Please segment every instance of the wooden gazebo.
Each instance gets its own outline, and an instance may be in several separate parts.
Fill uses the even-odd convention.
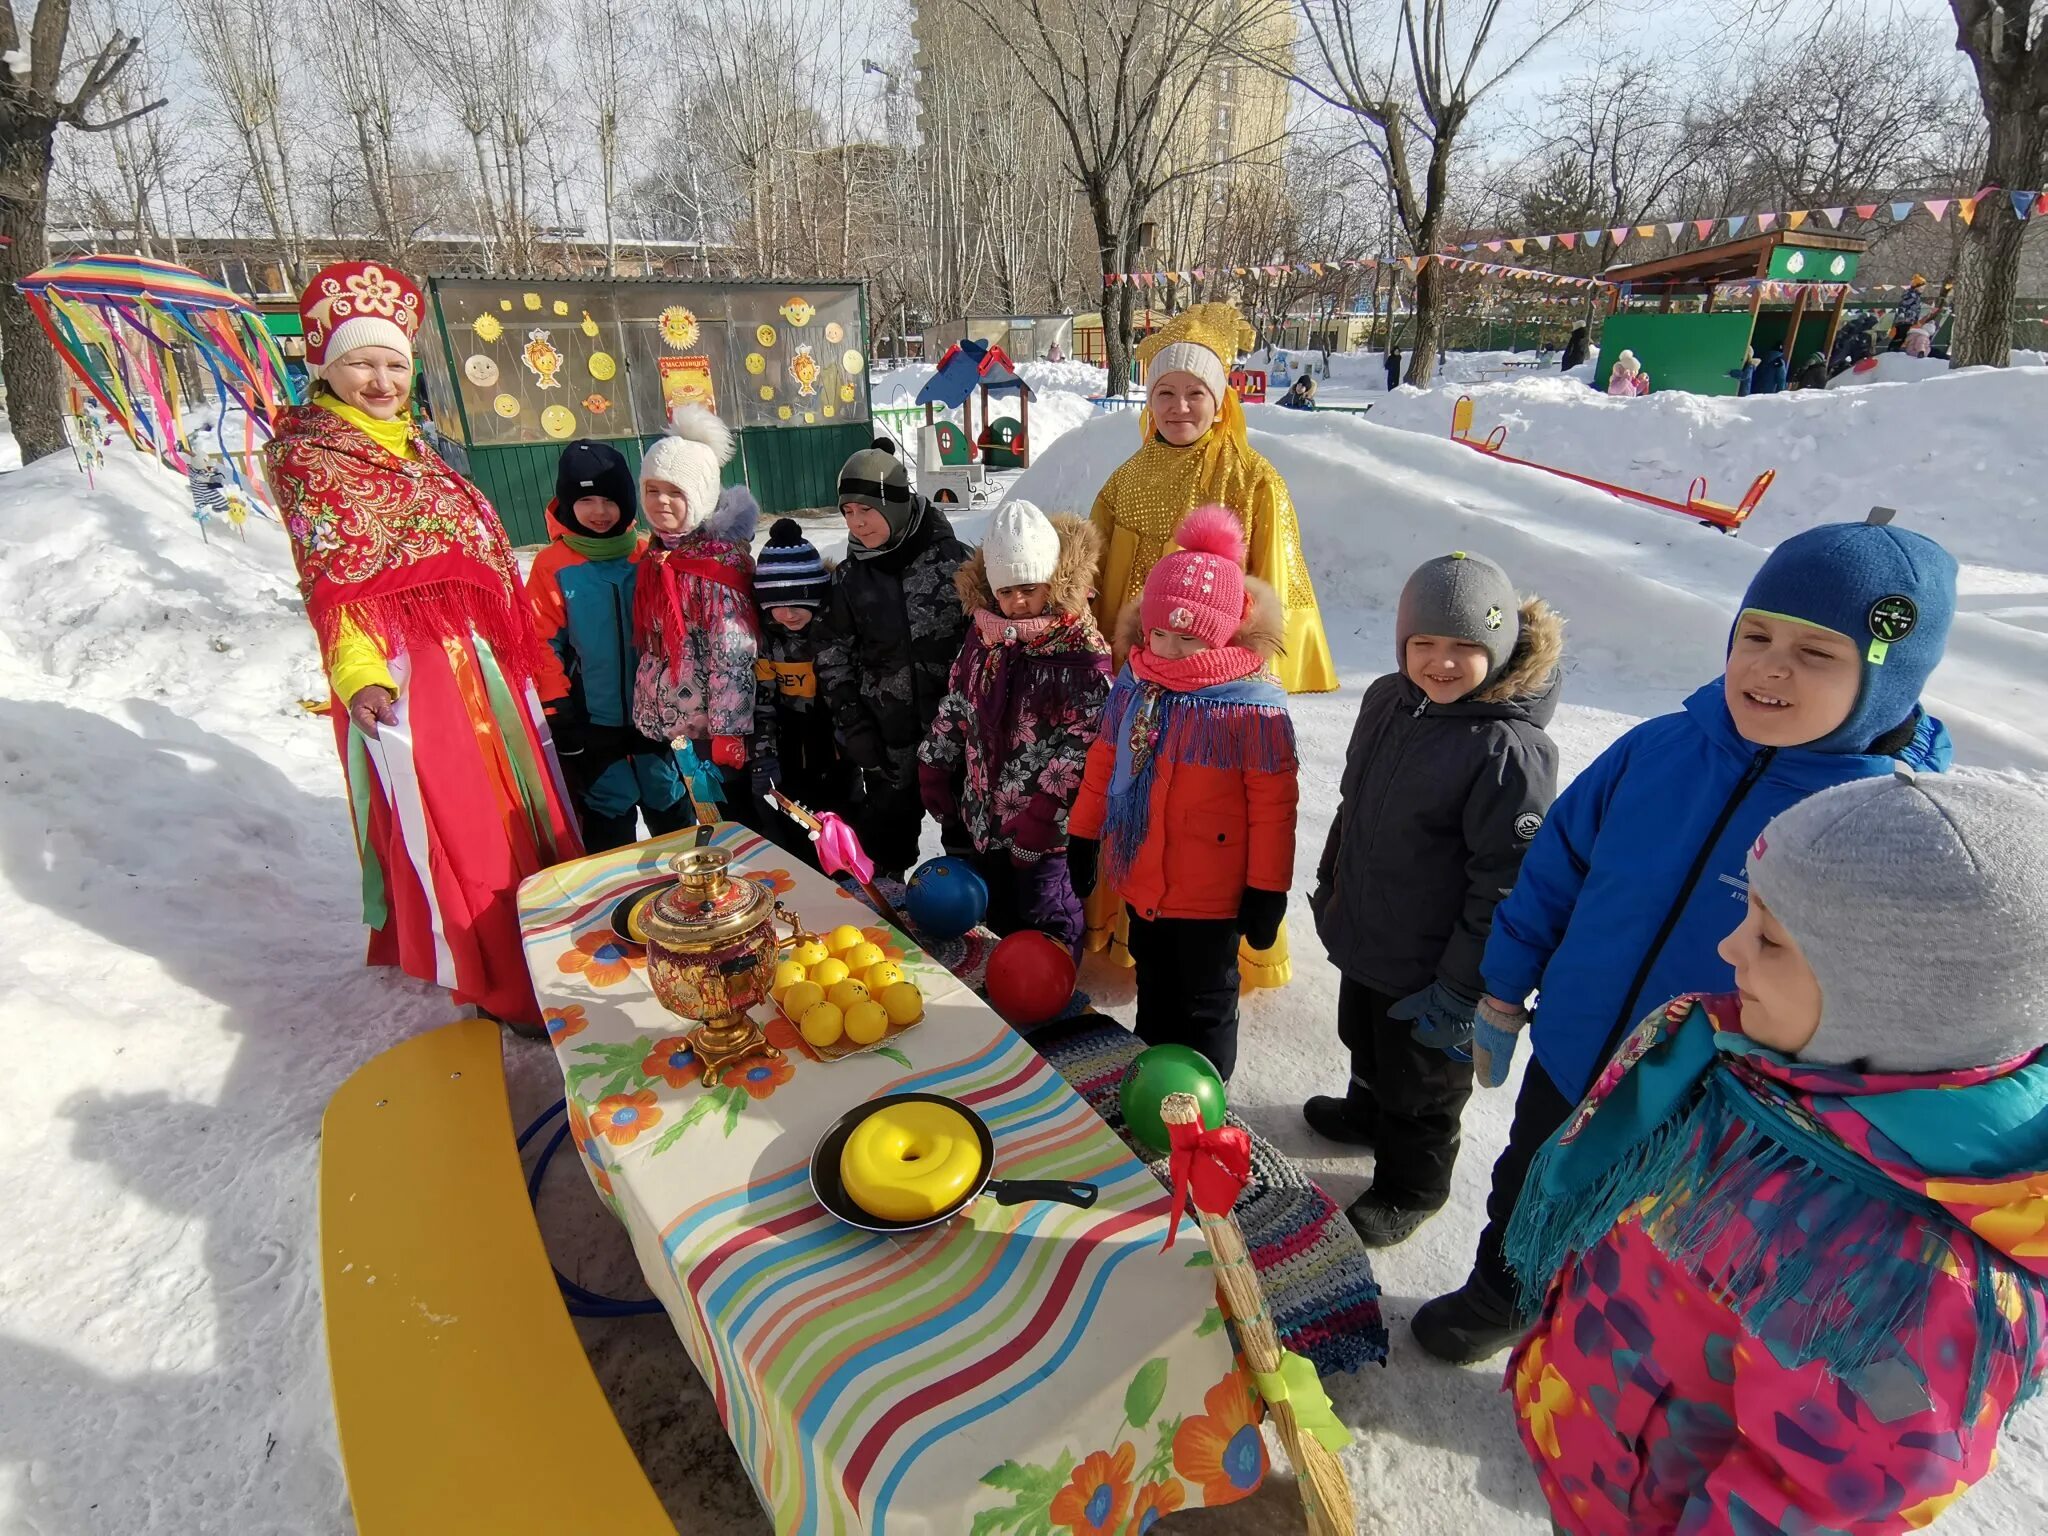
[[[1613,285],[1601,338],[1601,365],[1594,384],[1602,389],[1612,360],[1624,347],[1634,351],[1659,388],[1676,388],[1703,394],[1737,393],[1736,375],[1748,353],[1783,346],[1790,370],[1808,350],[1831,351],[1866,240],[1830,232],[1781,228],[1649,261],[1607,269],[1601,277]]]

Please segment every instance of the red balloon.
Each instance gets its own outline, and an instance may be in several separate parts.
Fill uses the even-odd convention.
[[[1059,1016],[1071,1001],[1076,983],[1076,966],[1069,951],[1040,931],[1019,931],[999,941],[986,967],[985,984],[989,999],[1000,1014],[1014,1026],[1029,1027]]]

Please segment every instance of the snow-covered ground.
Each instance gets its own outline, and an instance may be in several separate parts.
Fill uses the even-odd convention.
[[[116,446],[91,494],[64,455],[0,477],[0,933],[10,961],[11,1070],[0,1090],[0,1172],[11,1195],[0,1280],[0,1532],[10,1536],[341,1534],[349,1529],[320,1336],[315,1191],[320,1108],[349,1070],[389,1043],[451,1015],[435,989],[361,968],[357,876],[329,723],[298,706],[324,690],[280,530],[266,522],[202,543],[177,479]],[[1770,543],[1811,522],[1890,503],[1966,560],[1964,613],[1931,693],[1973,766],[2048,777],[2048,497],[2025,468],[2048,397],[2048,370],[2025,369],[1756,400],[1608,400],[1554,376],[1377,394],[1371,419],[1253,409],[1253,439],[1289,479],[1344,688],[1294,702],[1304,758],[1301,858],[1321,845],[1358,693],[1392,659],[1391,600],[1417,560],[1453,547],[1485,551],[1568,615],[1568,679],[1556,730],[1566,772],[1718,670],[1733,602]],[[1515,1088],[1474,1098],[1452,1207],[1378,1264],[1395,1345],[1390,1366],[1333,1382],[1364,1509],[1401,1536],[1545,1529],[1494,1367],[1454,1370],[1420,1356],[1404,1330],[1414,1306],[1463,1277]],[[633,1443],[684,1529],[764,1533],[702,1389],[663,1319],[586,1325],[585,1339]],[[1365,1185],[1370,1159],[1330,1158],[1299,1122],[1298,1103],[1344,1078],[1333,1026],[1336,979],[1313,939],[1303,878],[1292,913],[1296,982],[1248,1001],[1236,1107],[1345,1201]],[[1739,540],[1472,452],[1444,436],[1457,393],[1473,393],[1481,426],[1510,422],[1509,450],[1676,495],[1699,472],[1725,497],[1765,466],[1780,479]],[[1050,507],[1087,508],[1106,473],[1135,446],[1136,415],[1086,417],[1101,377],[1042,385],[1033,425],[1075,413],[1012,489]],[[2048,1411],[2034,1406],[2011,1426],[1999,1470],[1941,1524],[1958,1533],[2035,1529],[2048,1496]],[[635,1289],[630,1251],[578,1175],[551,1175],[541,1222],[565,1271],[614,1295]],[[1298,1531],[1293,1493],[1279,1479],[1252,1506],[1170,1522],[1192,1533]],[[507,1040],[515,1113],[522,1121],[561,1089],[547,1046]],[[1091,966],[1082,983],[1113,1011],[1130,999],[1129,977]],[[986,509],[957,519],[977,537]]]

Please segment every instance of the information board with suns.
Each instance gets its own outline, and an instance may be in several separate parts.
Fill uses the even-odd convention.
[[[440,323],[423,334],[446,345],[427,348],[428,381],[436,404],[459,395],[461,412],[440,411],[444,431],[466,425],[469,447],[553,444],[577,437],[646,437],[664,429],[669,412],[683,403],[710,404],[734,427],[796,428],[862,420],[867,413],[866,341],[858,287],[844,284],[780,285],[444,279],[431,284]]]

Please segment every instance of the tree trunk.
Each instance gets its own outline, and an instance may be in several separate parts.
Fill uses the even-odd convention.
[[[1998,189],[1985,195],[1965,236],[1955,298],[1955,326],[1950,350],[1952,366],[2005,366],[2009,362],[2013,316],[2025,222],[2014,216],[2007,188],[2032,189],[2040,186],[2048,150],[2048,130],[2039,114],[2027,107],[2011,107],[1990,115],[1990,145],[1982,184]]]
[[[1420,387],[1427,387],[1433,375],[1443,334],[1443,268],[1433,260],[1417,270],[1414,287],[1414,305],[1409,343],[1411,350],[1403,382]]]
[[[52,119],[24,114],[0,114],[0,230],[12,243],[0,248],[0,346],[4,346],[4,375],[9,416],[24,464],[64,449],[59,360],[14,283],[17,279],[48,264],[46,213],[56,123]]]

